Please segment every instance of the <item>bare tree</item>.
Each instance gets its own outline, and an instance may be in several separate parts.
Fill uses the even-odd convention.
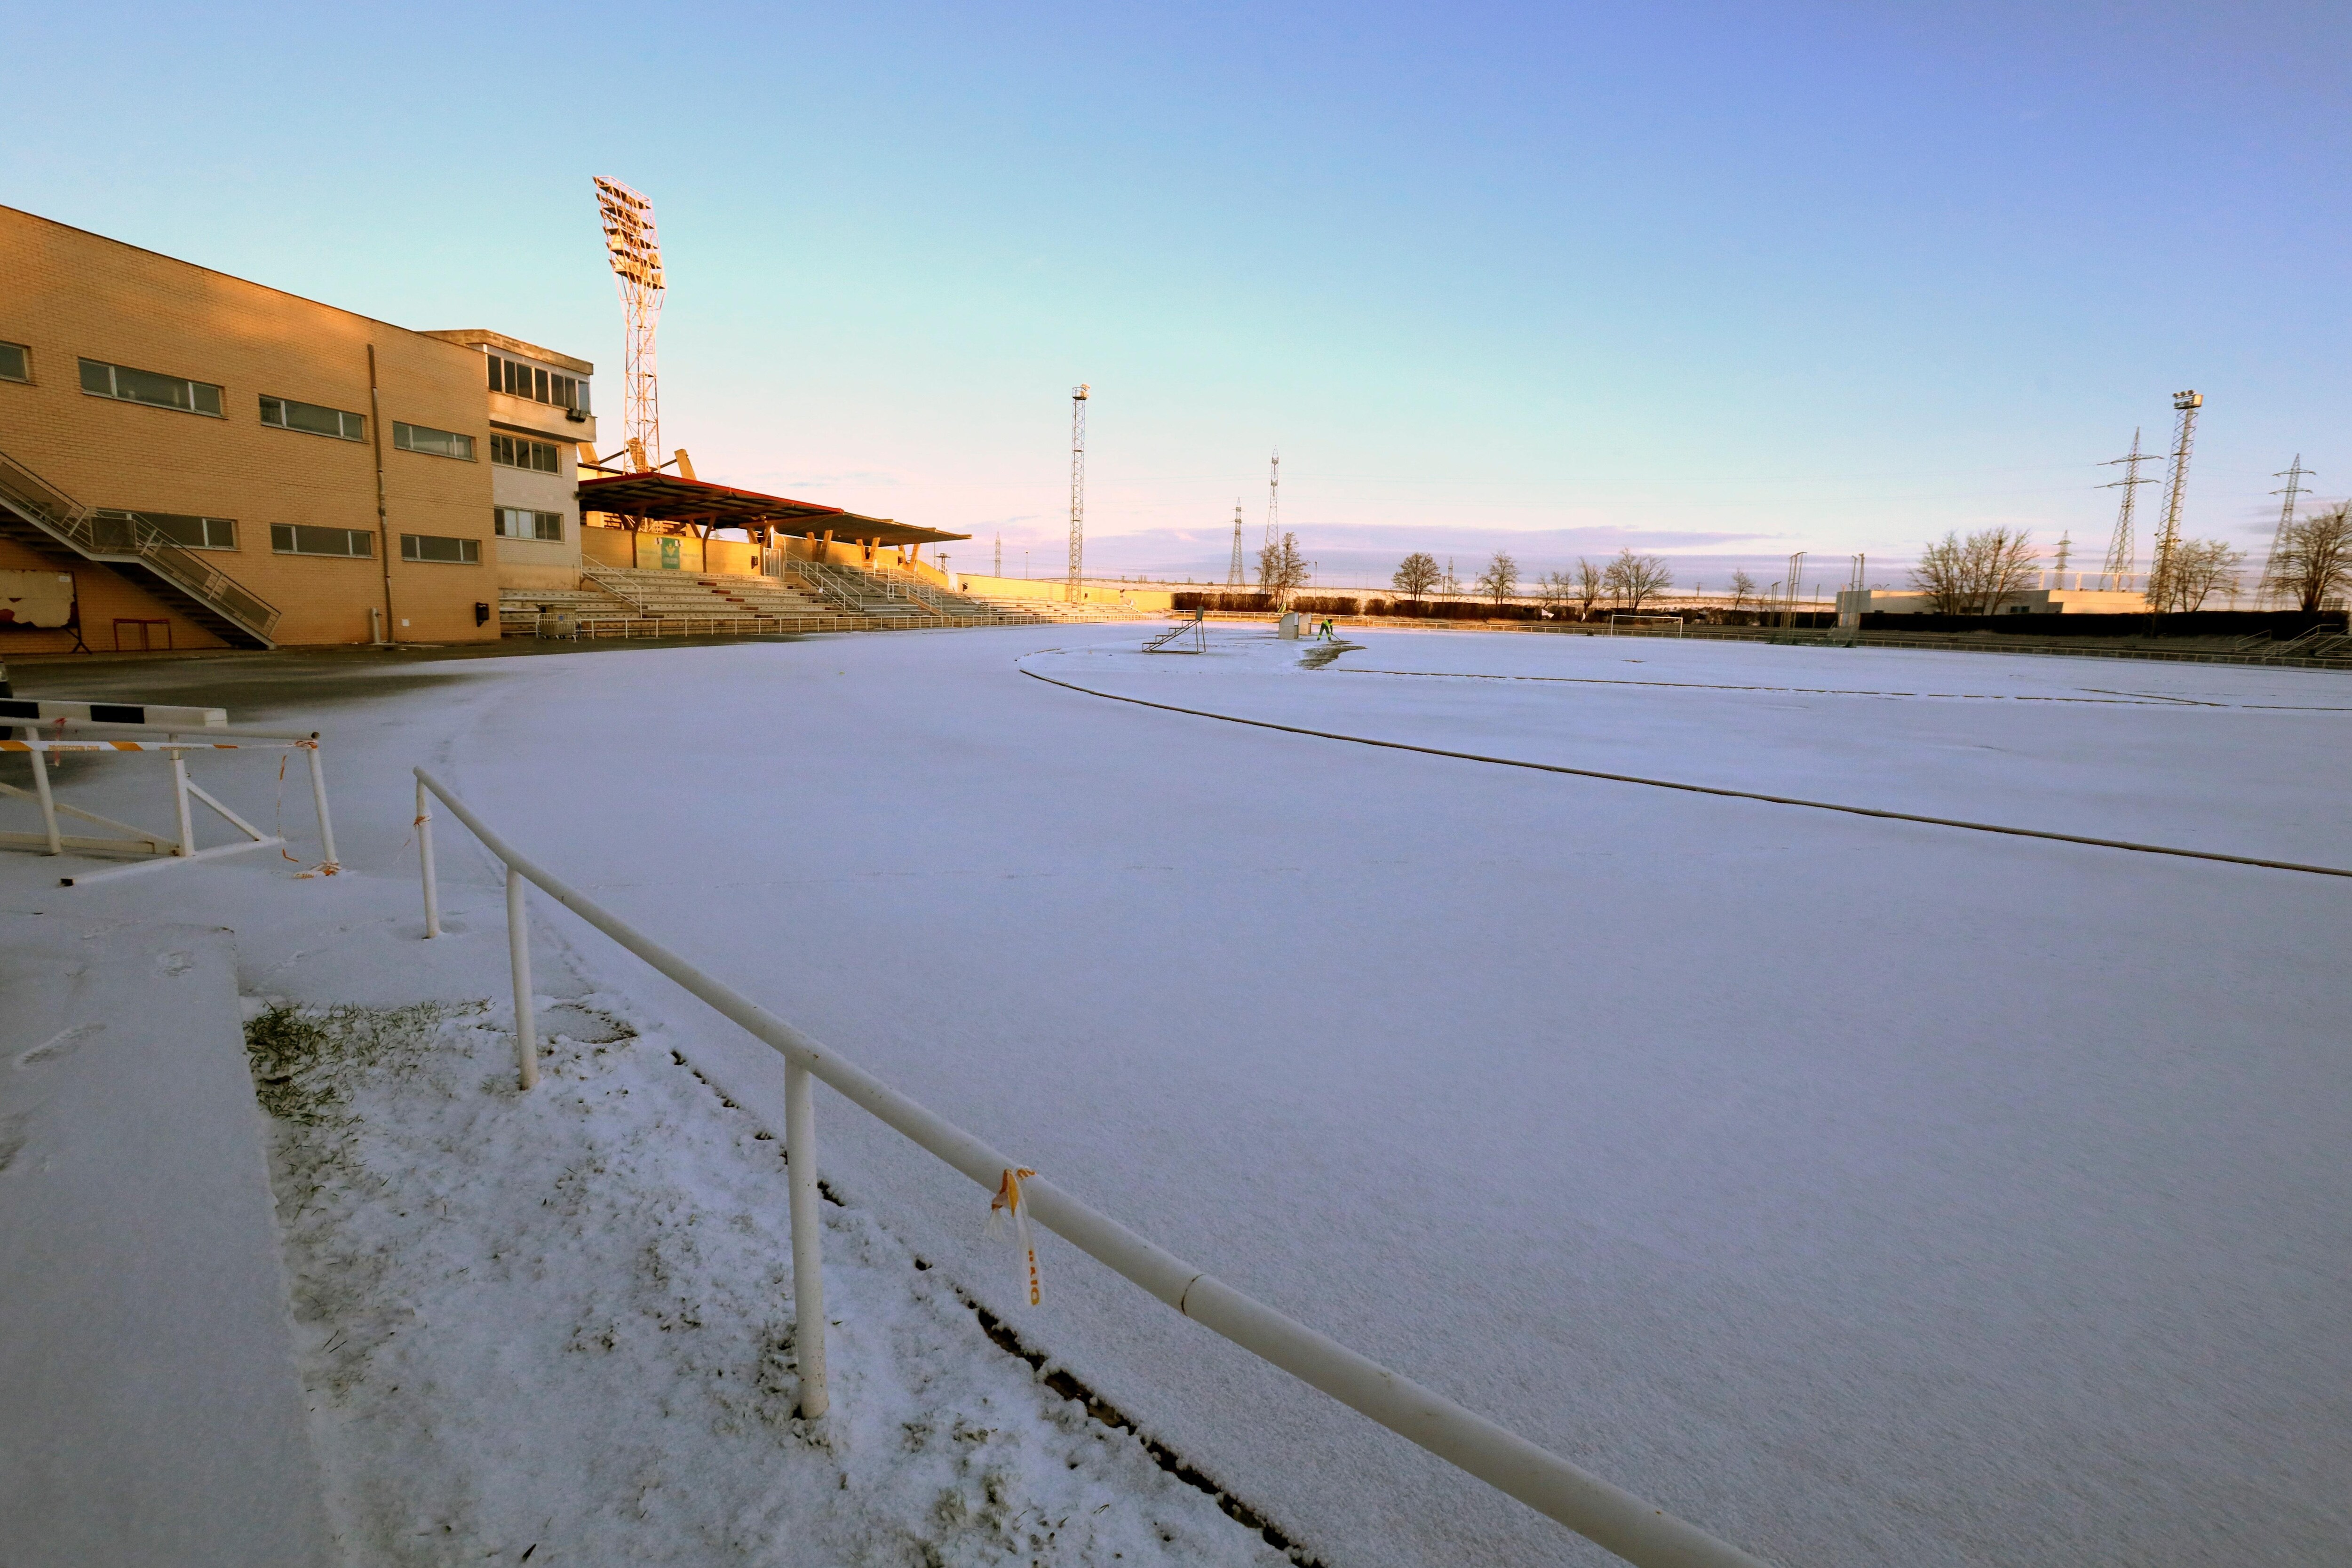
[[[1543,574],[1538,581],[1538,598],[1555,614],[1564,615],[1575,597],[1576,586],[1574,578],[1567,573],[1553,571]]]
[[[1297,590],[1306,584],[1307,577],[1306,563],[1298,549],[1296,533],[1286,532],[1278,542],[1263,546],[1259,552],[1259,590],[1274,597],[1277,608],[1287,611]]]
[[[1393,587],[1405,594],[1417,606],[1423,598],[1440,580],[1439,569],[1433,558],[1426,552],[1415,552],[1405,558],[1392,577]]]
[[[1628,612],[1638,612],[1643,601],[1661,594],[1672,585],[1672,574],[1657,556],[1635,556],[1628,547],[1602,573],[1604,587],[1615,595]]]
[[[1732,608],[1736,610],[1743,608],[1747,602],[1757,597],[1758,586],[1749,574],[1743,570],[1737,570],[1734,574],[1731,583]]]
[[[1513,557],[1508,552],[1497,551],[1476,581],[1476,585],[1498,608],[1513,596],[1517,583],[1518,568]]]
[[[2278,591],[2294,598],[2304,611],[2317,611],[2352,580],[2352,502],[2347,502],[2289,524],[2282,532],[2279,548],[2269,565],[2268,576]]]
[[[2032,547],[2030,531],[2000,526],[1969,534],[1967,544],[1984,615],[1998,614],[2004,600],[2024,593],[2033,573],[2037,552]]]
[[[2000,603],[2023,592],[2036,557],[2028,531],[1999,526],[1970,533],[1964,541],[1953,531],[1926,547],[1910,574],[1913,586],[1927,597],[1931,613],[1949,615],[1997,614]]]
[[[1607,575],[1605,570],[1582,557],[1577,562],[1575,595],[1580,605],[1580,618],[1589,620],[1596,605],[1607,593]]]
[[[2170,577],[2170,610],[2196,611],[2214,593],[2234,595],[2239,591],[2244,554],[2220,539],[2184,541],[2176,548]]]

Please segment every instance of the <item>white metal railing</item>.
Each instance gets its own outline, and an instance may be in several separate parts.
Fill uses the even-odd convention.
[[[1220,1282],[1037,1175],[1024,1173],[1020,1189],[1037,1223],[1214,1332],[1642,1568],[1765,1568],[1760,1561]],[[417,767],[416,817],[427,939],[441,932],[430,802],[436,797],[503,865],[515,1005],[519,1080],[526,1090],[537,1083],[537,1040],[529,964],[526,885],[530,883],[784,1058],[786,1150],[802,1415],[814,1419],[828,1409],[812,1084],[818,1079],[987,1191],[994,1191],[1019,1163],[897,1090],[637,931],[517,851],[425,769]]]

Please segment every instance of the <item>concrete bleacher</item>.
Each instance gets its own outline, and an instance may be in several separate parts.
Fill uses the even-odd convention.
[[[862,618],[853,625],[908,627],[1130,618],[1129,614],[1093,605],[1072,607],[1042,601],[990,599],[950,591],[908,573],[877,571],[844,563],[787,560],[777,575],[595,566],[584,570],[575,589],[501,588],[499,609],[502,634],[509,637],[646,636],[668,631],[790,629],[792,626],[838,626],[844,616]]]

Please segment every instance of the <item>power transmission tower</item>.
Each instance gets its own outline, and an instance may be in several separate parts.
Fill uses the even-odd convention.
[[[1068,550],[1067,601],[1075,605],[1082,599],[1086,416],[1090,387],[1083,383],[1073,391],[1070,526]]]
[[[994,553],[992,575],[1001,578],[1003,574],[1003,559],[1002,534],[999,531],[994,536]]]
[[[2288,531],[2294,521],[2294,515],[2302,489],[2301,479],[2315,476],[2315,471],[2302,469],[2297,453],[2290,468],[2273,475],[2287,479],[2284,490],[2270,492],[2284,497],[2282,510],[2257,595],[2265,598],[2277,591],[2276,565],[2288,542]]]
[[[1227,584],[1229,589],[1240,590],[1245,586],[1246,575],[1243,534],[1243,506],[1237,499],[1234,513],[1231,556]]]
[[[667,288],[652,203],[641,194],[616,181],[599,176],[593,178],[610,259],[625,309],[624,435],[635,470],[643,471],[662,464],[656,353],[656,325]]]
[[[2157,539],[2146,597],[2152,610],[2168,609],[2174,596],[2174,568],[2186,480],[2193,443],[2194,426],[2203,398],[2191,389],[2175,394],[2176,420],[2163,521]]]
[[[2140,448],[2141,430],[2136,426],[2129,454],[2126,458],[2106,461],[2098,466],[2126,466],[2126,478],[2097,488],[2117,488],[2123,490],[2117,517],[2103,570],[2110,577],[2112,590],[2123,591],[2135,562],[2134,514],[2137,486],[2157,482],[2138,476],[2138,465],[2158,459],[2155,454],[2143,454]]]

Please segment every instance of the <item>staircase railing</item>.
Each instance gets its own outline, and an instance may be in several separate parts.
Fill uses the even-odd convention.
[[[131,557],[266,639],[273,630],[282,612],[194,552],[171,542],[157,525],[134,514],[100,515],[6,455],[0,452],[0,499],[58,540],[91,558]]]

